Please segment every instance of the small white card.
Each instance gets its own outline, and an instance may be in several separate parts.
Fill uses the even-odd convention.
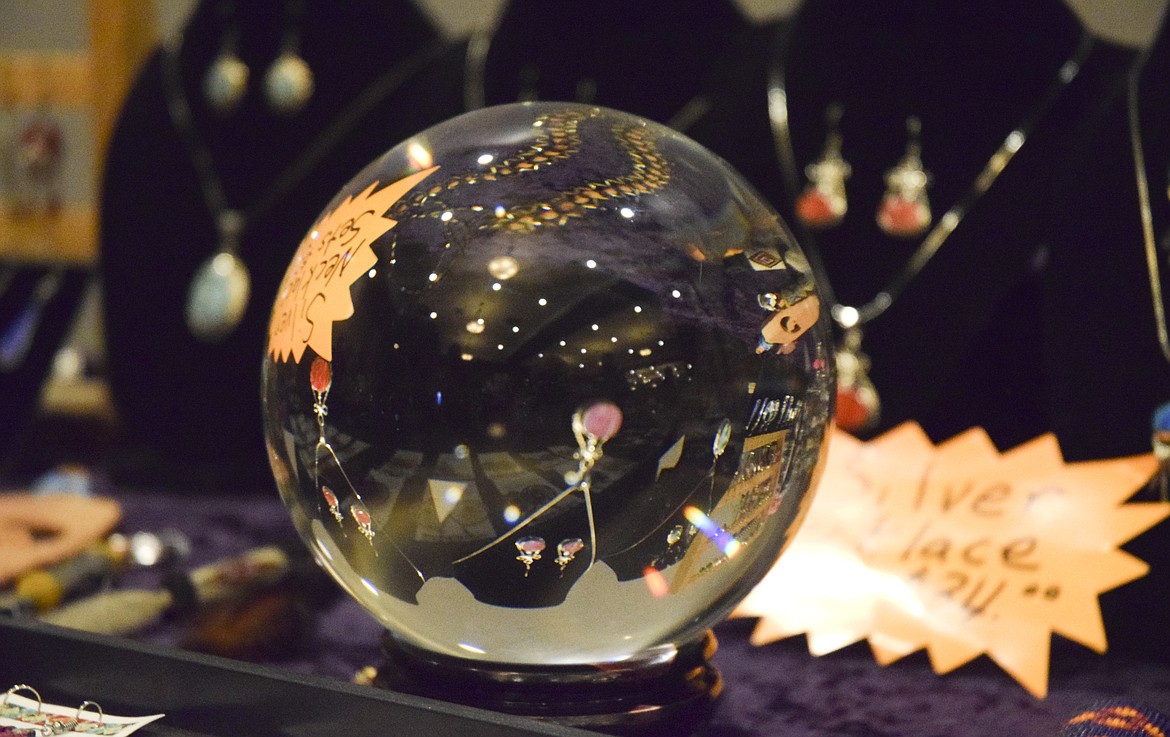
[[[35,693],[31,688],[12,687],[7,694],[0,698],[0,737],[8,737],[18,730],[17,735],[32,729],[36,735],[98,735],[102,737],[124,737],[153,721],[162,718],[163,713],[140,717],[125,717],[105,714],[96,702],[88,701],[73,707],[44,703],[21,695],[15,691]]]

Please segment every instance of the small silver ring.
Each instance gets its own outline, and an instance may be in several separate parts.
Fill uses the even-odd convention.
[[[75,721],[80,721],[83,711],[86,711],[86,707],[92,707],[91,713],[96,713],[98,717],[96,724],[102,727],[104,720],[104,713],[100,704],[90,700],[86,700],[81,703],[78,708],[75,717]]]
[[[13,686],[6,691],[2,699],[0,699],[0,705],[7,705],[9,696],[19,691],[27,691],[31,693],[36,697],[37,703],[37,709],[36,713],[40,714],[43,704],[43,699],[36,689],[26,684],[19,684]]]

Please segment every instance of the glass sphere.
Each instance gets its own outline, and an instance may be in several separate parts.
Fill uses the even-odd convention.
[[[557,666],[626,662],[694,642],[738,603],[772,566],[803,516],[826,440],[834,381],[827,323],[807,261],[774,211],[720,158],[668,127],[613,110],[567,103],[527,103],[481,109],[446,121],[394,147],[352,179],[326,207],[295,253],[275,301],[261,378],[265,435],[274,476],[297,529],[321,564],[399,641],[429,653],[481,662]]]

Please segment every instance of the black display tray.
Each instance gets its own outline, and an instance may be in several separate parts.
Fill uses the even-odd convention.
[[[162,736],[193,735],[263,737],[270,734],[300,737],[385,737],[389,735],[481,737],[539,735],[586,737],[597,733],[334,680],[106,636],[94,635],[26,620],[0,620],[0,690],[16,684],[30,684],[49,702],[65,705],[94,700],[108,713],[127,717],[163,713],[165,717],[143,728],[139,734]]]

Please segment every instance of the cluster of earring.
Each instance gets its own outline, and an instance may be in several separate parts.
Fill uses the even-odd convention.
[[[0,700],[0,716],[29,726],[0,725],[0,737],[51,737],[78,730],[85,714],[92,714],[96,718],[84,720],[100,728],[106,718],[99,704],[92,701],[83,701],[77,708],[75,715],[68,719],[58,718],[44,711],[44,702],[36,689],[26,684],[17,684],[8,689]],[[24,705],[9,703],[10,697],[19,695],[21,691],[35,696],[35,710],[30,699],[25,699]]]
[[[280,52],[267,69],[264,76],[264,93],[269,106],[278,114],[291,115],[302,109],[314,92],[314,77],[308,64],[299,54],[299,35],[290,27],[285,33]],[[229,24],[221,41],[220,50],[203,77],[203,92],[208,104],[217,112],[224,115],[232,113],[245,97],[250,77],[250,70],[237,53],[239,32],[233,24]]]
[[[524,577],[527,577],[534,563],[541,559],[546,543],[542,537],[530,536],[516,541],[515,546],[519,554],[516,559],[525,565]],[[568,538],[558,543],[555,562],[563,573],[565,569],[585,547],[584,541],[579,538]]]
[[[876,222],[883,231],[892,237],[911,238],[921,235],[931,225],[932,217],[927,191],[932,179],[922,163],[920,141],[921,123],[917,117],[909,117],[906,124],[908,141],[904,155],[884,176],[886,188],[877,210]],[[842,156],[842,138],[839,128],[842,110],[840,105],[832,105],[826,112],[828,132],[820,157],[805,168],[807,184],[795,201],[795,212],[798,219],[811,229],[826,229],[841,223],[848,208],[845,185],[852,172],[851,166]]]

